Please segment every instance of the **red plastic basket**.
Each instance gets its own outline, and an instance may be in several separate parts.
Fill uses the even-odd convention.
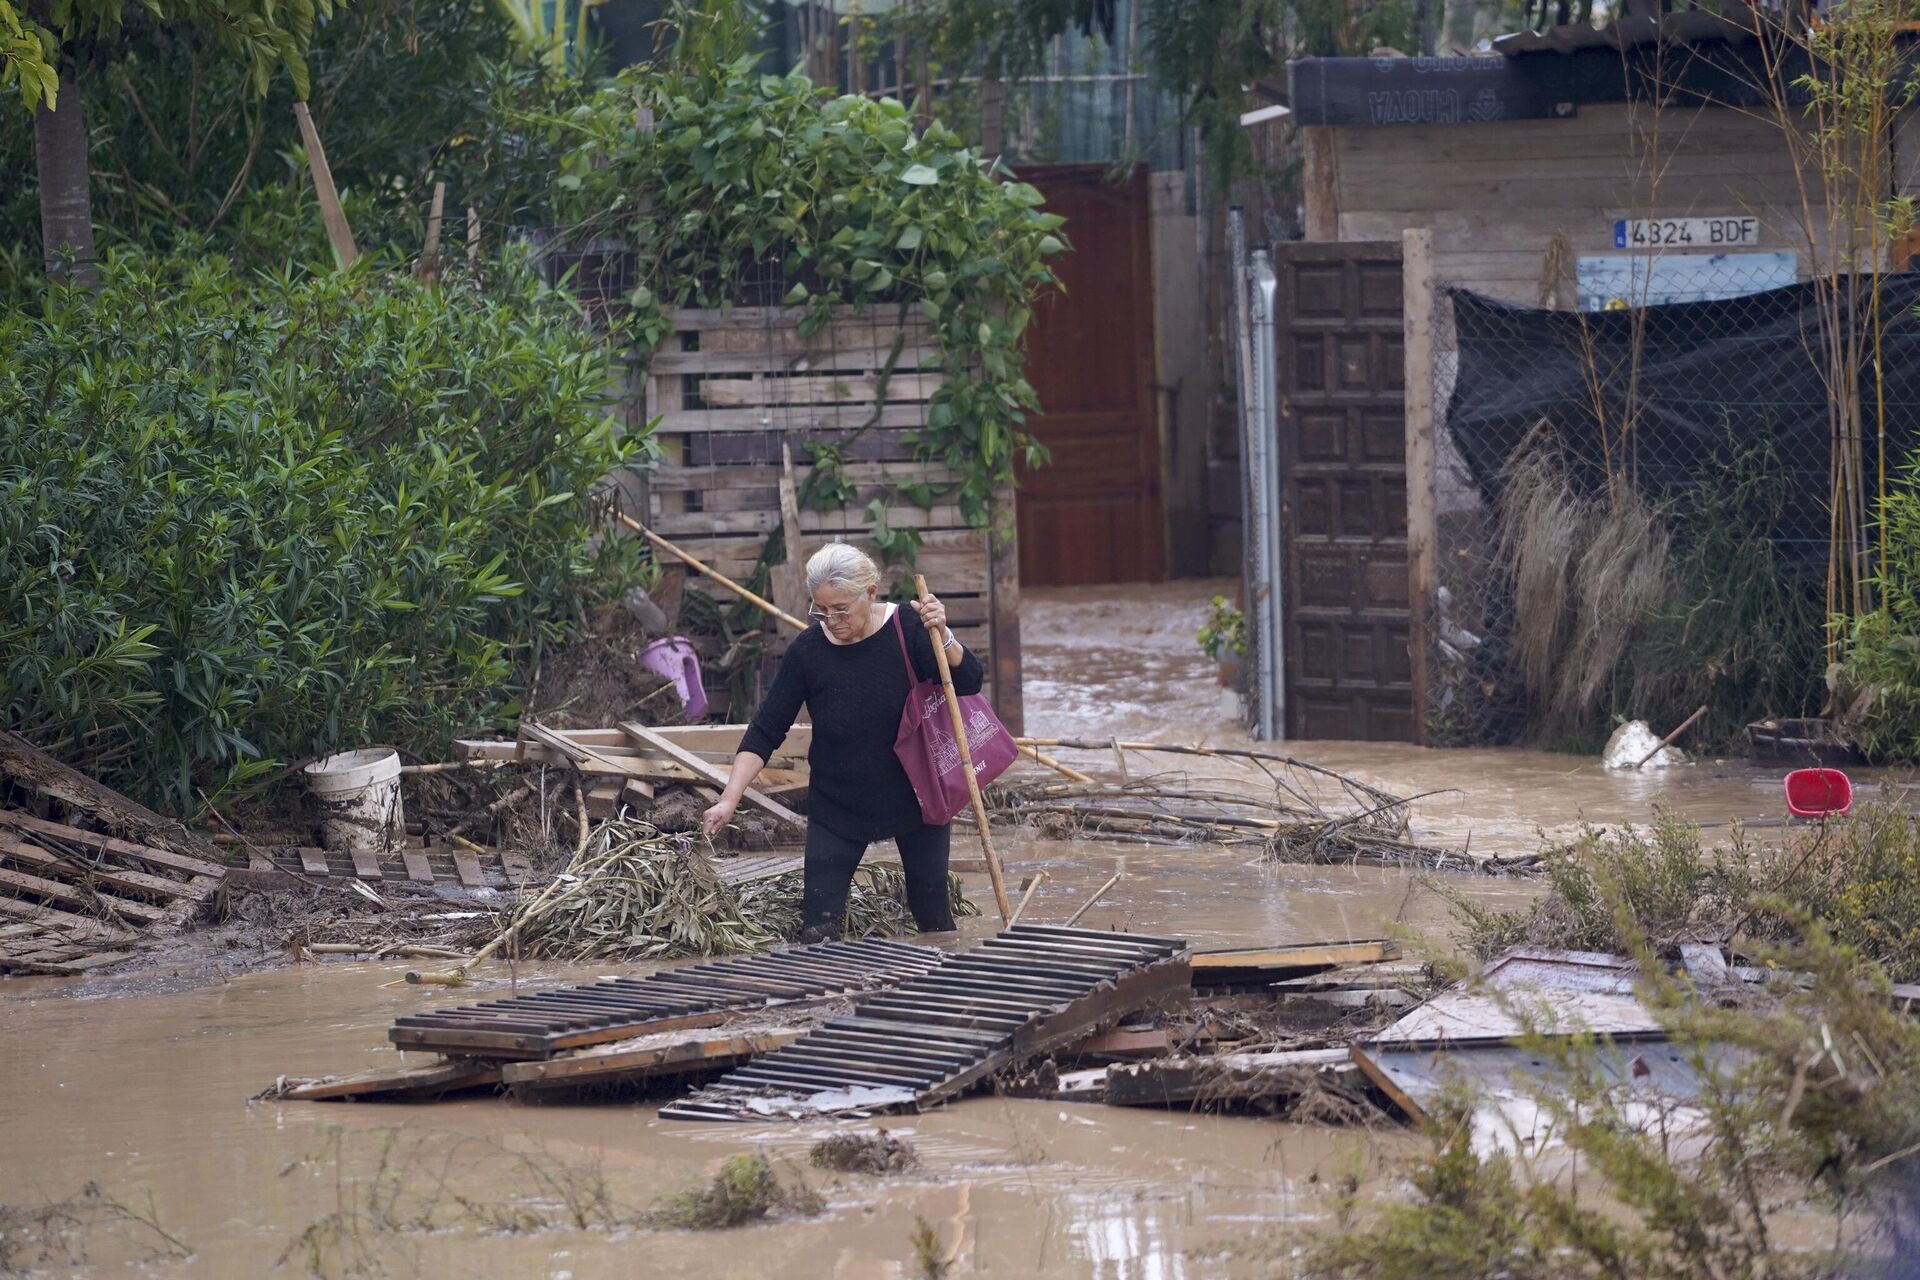
[[[1850,809],[1853,796],[1850,778],[1843,771],[1827,768],[1812,768],[1792,771],[1786,775],[1784,784],[1786,801],[1790,813],[1797,817],[1816,818],[1844,816]]]

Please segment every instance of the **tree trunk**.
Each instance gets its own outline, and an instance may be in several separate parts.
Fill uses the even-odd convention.
[[[63,67],[54,111],[42,105],[35,108],[35,147],[44,258],[49,277],[59,280],[69,279],[90,289],[98,283],[91,209],[88,134],[75,68],[70,62]]]

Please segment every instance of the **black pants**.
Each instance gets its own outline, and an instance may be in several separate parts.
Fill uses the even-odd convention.
[[[814,820],[808,824],[805,851],[801,942],[817,942],[841,937],[853,877],[868,843],[841,837]],[[923,825],[894,839],[904,868],[908,906],[921,932],[951,931],[956,927],[951,914],[948,872],[950,844],[950,827]]]

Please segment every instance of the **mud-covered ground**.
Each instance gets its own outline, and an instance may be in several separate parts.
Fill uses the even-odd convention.
[[[53,1274],[106,1272],[137,1258],[147,1274],[252,1277],[272,1275],[906,1277],[922,1274],[921,1253],[948,1260],[951,1274],[1159,1280],[1280,1273],[1289,1235],[1325,1222],[1343,1181],[1392,1186],[1394,1161],[1417,1140],[1398,1130],[1329,1129],[1245,1116],[1208,1116],[985,1097],[884,1125],[919,1148],[920,1169],[884,1178],[805,1168],[807,1147],[842,1124],[699,1125],[660,1120],[649,1104],[531,1106],[489,1097],[418,1106],[247,1102],[278,1076],[346,1073],[396,1061],[384,1030],[402,1012],[486,996],[511,980],[503,967],[461,992],[405,986],[410,961],[278,965],[283,934],[352,903],[290,899],[241,909],[239,920],[137,977],[0,980],[0,1202],[31,1229],[11,1237],[89,1260],[90,1269],[54,1259]],[[1060,921],[1117,870],[1123,877],[1084,923],[1187,937],[1202,948],[1376,936],[1396,926],[1443,934],[1448,914],[1413,873],[1375,867],[1265,866],[1248,851],[1045,842],[1006,834],[999,840],[1013,877],[1048,871],[1029,918]],[[1030,592],[1024,616],[1028,729],[1041,735],[1244,742],[1231,702],[1192,643],[1215,583],[1110,592]],[[1397,745],[1312,743],[1291,750],[1404,795],[1439,791],[1415,804],[1415,834],[1431,842],[1519,852],[1581,820],[1641,819],[1663,798],[1701,820],[1777,814],[1778,773],[1714,762],[1645,776],[1612,776],[1585,759],[1506,751],[1428,752]],[[709,1178],[726,1156],[760,1151],[824,1196],[824,1211],[717,1234],[652,1230],[633,1223],[636,1211]],[[1484,902],[1519,903],[1535,890],[1525,881],[1459,877],[1451,883]],[[511,974],[521,986],[593,978],[609,967],[537,965]],[[991,930],[989,917],[935,943],[961,946]],[[976,901],[991,902],[984,877],[968,877]],[[1089,770],[1110,764],[1086,752],[1070,758]],[[103,1195],[67,1202],[92,1182]]]

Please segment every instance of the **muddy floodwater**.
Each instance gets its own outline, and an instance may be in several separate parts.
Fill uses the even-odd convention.
[[[845,1124],[704,1125],[659,1120],[650,1104],[530,1105],[489,1097],[422,1105],[247,1102],[276,1077],[344,1073],[396,1062],[384,1034],[395,1015],[474,996],[398,985],[404,966],[339,963],[247,974],[187,991],[100,997],[111,985],[56,979],[0,980],[0,1204],[34,1208],[72,1196],[88,1183],[162,1225],[179,1247],[125,1221],[81,1233],[70,1243],[89,1263],[65,1271],[232,1277],[315,1274],[474,1277],[908,1277],[920,1274],[912,1238],[951,1261],[951,1274],[1148,1280],[1274,1274],[1292,1233],[1324,1220],[1343,1178],[1391,1188],[1393,1165],[1418,1139],[1273,1122],[984,1097],[884,1124],[919,1148],[923,1170],[886,1179],[805,1169],[807,1146]],[[1035,920],[1060,920],[1117,870],[1123,879],[1085,920],[1225,946],[1380,935],[1394,924],[1441,932],[1445,907],[1399,869],[1262,866],[1251,851],[1008,840],[1003,850],[1016,877],[1044,866],[1050,875],[1028,910]],[[1244,743],[1232,706],[1192,642],[1214,583],[1031,595],[1024,617],[1029,731],[1050,736]],[[1578,758],[1508,751],[1425,752],[1404,746],[1310,743],[1288,749],[1402,795],[1436,792],[1415,804],[1415,833],[1434,842],[1502,852],[1533,849],[1539,829],[1646,817],[1663,797],[1700,820],[1777,815],[1778,773],[1712,763],[1622,779]],[[823,1212],[715,1234],[602,1225],[707,1179],[727,1155],[762,1151],[824,1196]],[[1453,882],[1481,901],[1518,905],[1535,890],[1527,883],[1460,877]],[[522,967],[521,984],[590,978],[610,968]],[[1207,762],[1164,761],[1152,766],[1223,778],[1233,770]],[[968,878],[975,899],[991,906],[983,876]],[[505,988],[505,974],[490,970],[481,994]],[[949,946],[989,931],[975,918]]]

